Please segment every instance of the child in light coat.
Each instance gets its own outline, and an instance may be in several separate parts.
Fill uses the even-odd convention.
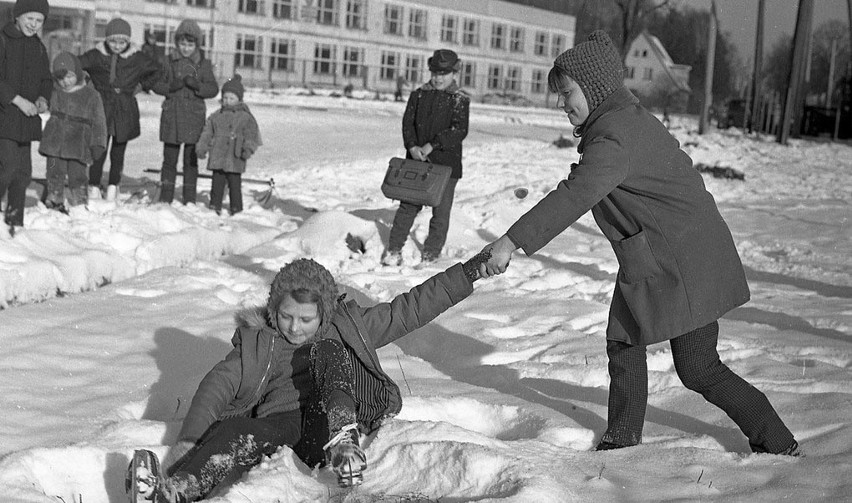
[[[46,207],[66,213],[65,198],[66,178],[69,190],[68,204],[74,206],[87,203],[87,167],[105,152],[107,139],[106,122],[103,105],[100,95],[91,84],[87,84],[86,76],[77,57],[63,50],[54,60],[52,68],[56,85],[50,101],[50,117],[43,132],[38,152],[47,157],[47,190]]]
[[[222,107],[208,118],[196,149],[198,157],[203,159],[210,153],[207,169],[212,171],[212,186],[210,198],[210,207],[220,215],[225,186],[229,189],[230,210],[231,216],[243,210],[241,186],[241,174],[246,170],[246,162],[262,143],[257,123],[247,106],[243,101],[244,91],[240,75],[237,74],[222,86]]]

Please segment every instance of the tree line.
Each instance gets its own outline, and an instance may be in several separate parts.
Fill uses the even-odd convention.
[[[620,45],[622,54],[626,55],[631,44],[644,30],[658,38],[675,63],[691,66],[688,84],[692,91],[686,100],[685,109],[686,113],[698,114],[702,108],[704,99],[702,90],[705,82],[708,32],[711,12],[690,6],[687,2],[672,0],[565,0],[571,2],[576,20],[575,43],[586,39],[589,33],[597,29],[606,30],[614,41]],[[850,101],[850,53],[849,30],[842,21],[832,20],[814,28],[812,41],[809,78],[805,87],[808,104],[819,106],[832,105]],[[721,105],[731,98],[745,97],[750,88],[752,69],[749,65],[753,54],[740,55],[729,33],[721,29],[716,37],[713,83],[713,105]],[[764,55],[758,93],[785,93],[788,85],[792,47],[792,35],[779,38]],[[655,95],[643,96],[643,101],[650,106],[664,107],[665,89]],[[832,52],[835,60],[832,73]],[[829,86],[830,73],[833,81]]]

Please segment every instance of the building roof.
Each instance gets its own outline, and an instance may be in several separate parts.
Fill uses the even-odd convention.
[[[528,6],[552,12],[575,16],[577,12],[576,0],[501,0],[510,3],[514,3]]]
[[[690,91],[688,80],[688,71],[692,68],[688,65],[683,65],[675,64],[661,42],[657,37],[652,35],[645,30],[639,35],[644,37],[654,52],[656,57],[662,64],[662,66],[673,83],[679,88],[685,91]]]

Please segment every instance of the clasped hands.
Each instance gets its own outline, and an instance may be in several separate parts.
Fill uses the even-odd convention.
[[[481,252],[490,252],[490,257],[488,261],[479,265],[479,272],[481,277],[488,278],[501,274],[505,272],[510,262],[512,253],[518,248],[505,234],[495,241],[485,246]]]
[[[428,156],[433,150],[431,143],[427,143],[422,146],[414,146],[409,149],[409,153],[410,153],[413,159],[420,161],[428,161]]]

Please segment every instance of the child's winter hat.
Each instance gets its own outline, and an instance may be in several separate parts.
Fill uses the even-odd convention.
[[[244,87],[241,82],[241,77],[239,74],[235,74],[232,78],[225,82],[221,89],[222,96],[227,92],[235,94],[241,102],[243,100],[244,92]]]
[[[85,75],[81,66],[79,59],[73,54],[67,51],[62,51],[57,55],[52,64],[52,73],[55,75],[62,70],[66,70],[68,72],[72,72],[76,74],[78,83],[84,83],[85,79]]]
[[[131,27],[129,23],[123,19],[119,18],[114,18],[106,25],[106,38],[124,38],[129,40],[131,36]]]
[[[47,0],[17,0],[13,9],[13,16],[16,18],[24,14],[31,12],[37,12],[42,14],[46,19],[49,11],[49,5]]]
[[[297,290],[306,290],[316,294],[320,299],[318,307],[321,314],[321,322],[317,332],[317,337],[321,338],[327,331],[330,326],[338,295],[338,288],[334,279],[330,272],[317,262],[311,259],[297,259],[279,270],[272,282],[267,303],[267,315],[270,326],[277,329],[277,312],[285,295]]]
[[[606,32],[602,30],[596,30],[589,35],[588,40],[577,45],[559,55],[554,62],[554,66],[562,70],[578,83],[585,96],[591,111],[598,107],[601,103],[615,91],[623,86],[624,68],[621,55]]]
[[[454,51],[447,49],[437,49],[427,61],[429,72],[446,73],[456,72],[460,70],[460,61],[458,56]]]

